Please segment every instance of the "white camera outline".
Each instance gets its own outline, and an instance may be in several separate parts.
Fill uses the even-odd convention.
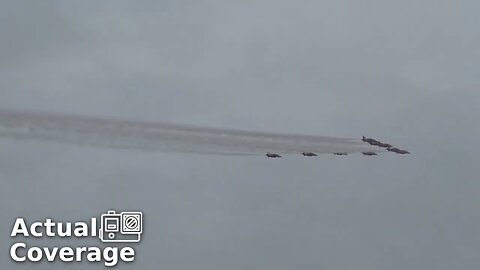
[[[99,238],[102,242],[109,243],[115,242],[119,243],[136,242],[141,242],[141,235],[143,232],[143,213],[139,211],[130,211],[118,212],[118,213],[114,210],[108,210],[107,213],[101,215],[101,222],[99,230]],[[128,228],[125,232],[124,227],[123,221],[127,218],[131,216],[135,217],[138,221],[136,228],[139,229],[133,230]],[[135,239],[112,239],[115,234],[113,232],[119,233],[123,235],[136,235],[139,236]],[[116,229],[109,229],[106,221],[104,225],[104,221],[110,220],[112,219],[118,220],[117,224]],[[108,232],[108,236],[103,234]],[[112,218],[113,215],[116,218]]]

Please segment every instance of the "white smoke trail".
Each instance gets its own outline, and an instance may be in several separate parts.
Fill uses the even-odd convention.
[[[336,153],[341,152],[350,153],[371,151],[376,152],[386,151],[379,147],[375,147],[356,139],[316,136],[280,134],[223,129],[204,128],[157,123],[119,120],[67,115],[60,115],[0,110],[0,137],[15,139],[21,139],[44,140],[100,147],[135,149],[145,151],[185,152],[209,154],[236,155],[250,155],[263,154],[270,152],[282,154],[307,152],[322,153]]]

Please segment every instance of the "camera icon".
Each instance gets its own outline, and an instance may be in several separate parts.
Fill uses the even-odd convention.
[[[142,230],[142,212],[123,212],[117,213],[113,210],[109,210],[106,214],[101,214],[101,226],[99,230],[99,237],[102,242],[139,242],[141,238]]]

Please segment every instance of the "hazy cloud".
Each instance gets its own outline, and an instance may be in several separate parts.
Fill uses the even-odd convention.
[[[350,137],[370,135],[415,151],[408,158],[383,154],[382,158],[366,159],[361,157],[277,160],[273,162],[260,157],[210,157],[87,148],[50,143],[0,140],[0,214],[0,243],[11,243],[8,234],[15,216],[41,219],[52,215],[67,219],[85,218],[113,207],[144,210],[146,217],[146,236],[139,246],[136,263],[118,268],[215,269],[294,269],[359,269],[471,269],[479,265],[480,239],[478,210],[480,185],[477,178],[480,96],[479,68],[478,1],[370,1],[245,1],[234,3],[219,1],[147,1],[140,3],[114,1],[67,3],[63,1],[1,2],[0,47],[0,108],[115,117],[241,129]],[[29,264],[15,264],[8,258],[8,244],[0,247],[2,268],[32,268]],[[41,264],[38,269],[65,268],[62,264]],[[72,268],[84,269],[91,266],[71,264]]]

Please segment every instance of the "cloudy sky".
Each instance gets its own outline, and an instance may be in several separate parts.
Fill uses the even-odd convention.
[[[134,263],[119,265],[120,269],[476,269],[480,263],[480,183],[477,176],[480,127],[480,36],[478,32],[479,1],[353,1],[211,1],[154,1],[132,2],[112,1],[69,3],[62,1],[0,1],[0,108],[86,115],[252,130],[347,137],[374,136],[413,151],[411,156],[383,155],[374,158],[321,156],[315,159],[290,158],[272,160],[261,157],[235,157],[156,153],[106,149],[32,141],[26,143],[1,138],[0,149],[0,269],[32,269],[33,264],[14,264],[8,254],[11,244],[17,240],[9,237],[14,219],[20,215],[32,220],[54,217],[60,220],[86,219],[110,209],[139,209],[145,213],[145,232]],[[68,264],[73,269],[102,269],[100,264]],[[65,265],[41,263],[33,269],[64,269]],[[83,242],[73,239],[58,242],[75,246]],[[54,240],[27,243],[52,245]]]

